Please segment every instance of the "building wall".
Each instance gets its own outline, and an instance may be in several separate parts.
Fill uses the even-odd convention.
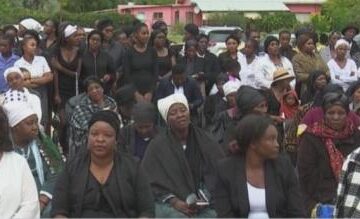
[[[297,13],[304,13],[313,14],[320,13],[321,11],[321,5],[319,4],[287,4],[285,5],[289,8],[290,12]]]
[[[119,13],[122,14],[129,13],[134,16],[141,20],[149,26],[150,26],[160,18],[158,17],[154,17],[155,12],[159,15],[161,13],[162,17],[161,19],[169,25],[176,25],[176,15],[178,12],[178,23],[193,23],[198,25],[202,25],[202,16],[201,12],[197,14],[194,13],[194,7],[191,5],[168,5],[170,6],[165,6],[143,7],[128,7],[122,8],[119,5]]]

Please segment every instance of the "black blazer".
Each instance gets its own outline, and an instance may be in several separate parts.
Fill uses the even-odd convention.
[[[184,91],[184,95],[185,95],[189,103],[193,105],[191,109],[193,113],[203,102],[203,98],[201,94],[200,89],[197,84],[195,80],[191,78],[187,78],[183,86]],[[158,87],[156,91],[155,100],[158,101],[158,100],[166,97],[172,94],[174,94],[175,87],[173,83],[171,78],[165,78],[160,81],[160,82]]]
[[[275,217],[279,218],[290,217],[305,217],[303,206],[302,208],[300,191],[298,181],[295,175],[295,172],[289,159],[283,155],[280,155],[277,159],[267,161],[265,165],[265,180],[267,213],[271,218]],[[236,217],[247,218],[250,210],[247,186],[246,172],[245,167],[245,156],[234,156],[221,160],[218,165],[218,176],[215,197],[215,208],[219,217],[234,218]]]
[[[115,209],[121,209],[128,218],[141,217],[154,217],[154,201],[150,186],[139,163],[130,155],[123,153],[117,153],[114,157],[114,165],[116,172],[115,174],[117,178],[118,188],[113,191],[109,187],[109,194],[119,190],[121,193],[117,196],[122,200],[114,201]],[[56,215],[61,214],[73,218],[77,218],[81,217],[84,193],[85,192],[88,179],[90,162],[90,155],[87,153],[81,154],[74,159],[69,161],[63,171],[59,176],[55,187],[54,196],[52,202],[52,209],[51,214],[53,218]]]

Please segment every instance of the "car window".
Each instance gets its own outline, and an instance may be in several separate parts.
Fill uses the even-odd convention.
[[[226,38],[234,31],[232,30],[220,30],[222,31],[218,30],[219,31],[214,30],[209,33],[209,40],[213,42],[225,42]]]

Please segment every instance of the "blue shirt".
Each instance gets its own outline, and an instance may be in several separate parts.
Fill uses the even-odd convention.
[[[6,69],[13,66],[15,62],[19,59],[19,56],[13,54],[8,58],[4,58],[1,53],[0,56],[0,93],[6,92],[8,89],[8,85],[4,77],[4,73]]]

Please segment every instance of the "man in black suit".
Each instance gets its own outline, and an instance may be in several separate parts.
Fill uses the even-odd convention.
[[[187,77],[185,70],[185,66],[180,64],[176,64],[172,69],[172,76],[169,78],[165,78],[161,80],[155,94],[155,99],[156,101],[163,98],[175,93],[181,93],[185,95],[189,103],[189,106],[192,116],[196,116],[198,107],[203,103],[203,98],[201,94],[200,89],[197,84],[197,83],[193,78]]]

